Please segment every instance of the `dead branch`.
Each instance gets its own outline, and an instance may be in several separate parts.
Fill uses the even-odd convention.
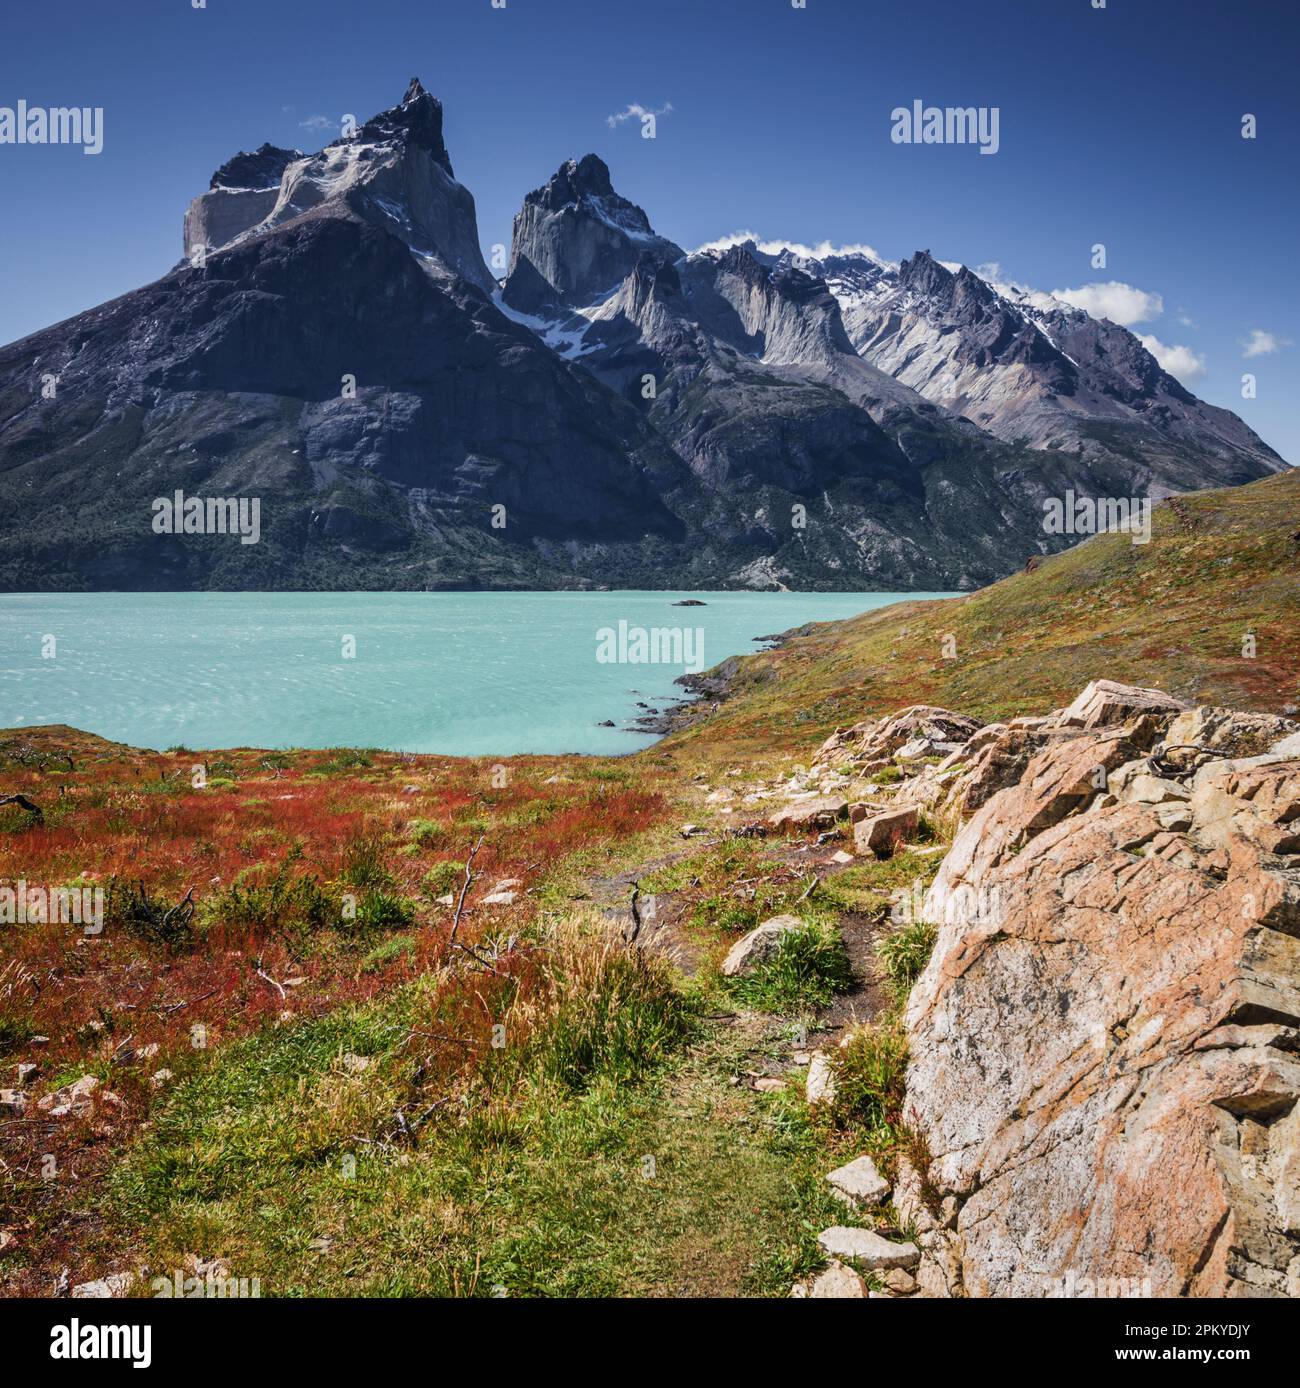
[[[483,842],[484,836],[481,835],[469,854],[465,866],[465,879],[461,889],[448,942],[448,953],[456,941],[456,937],[463,910],[465,899],[473,879],[472,864]]]
[[[16,793],[11,795],[0,797],[0,807],[12,804],[17,805],[31,815],[36,823],[43,824],[44,820],[43,812],[39,806],[22,793]]]

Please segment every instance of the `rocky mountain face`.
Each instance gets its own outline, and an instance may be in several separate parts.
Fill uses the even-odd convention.
[[[859,775],[886,764],[903,768],[892,807],[854,825],[858,848],[891,817],[956,816],[962,824],[919,911],[938,928],[933,954],[910,996],[905,1019],[909,1054],[904,1119],[918,1140],[894,1176],[893,1205],[917,1233],[909,1245],[877,1243],[910,1269],[907,1290],[934,1296],[1300,1296],[1300,725],[1288,718],[1189,704],[1158,691],[1096,679],[1066,709],[982,727],[940,708],[914,708],[837,733],[819,752],[813,775]]]
[[[1234,416],[1194,401],[1124,331],[1068,309],[1015,305],[965,270],[956,277],[922,253],[897,269],[851,256],[816,263],[743,246],[688,255],[654,230],[645,212],[615,192],[607,166],[593,154],[566,164],[526,198],[515,224],[508,276],[497,286],[481,257],[472,194],[454,178],[439,102],[413,80],[400,104],[311,156],[267,145],[225,163],[185,214],[185,261],[158,282],[0,350],[0,498],[13,522],[0,539],[0,587],[174,587],[721,586],[942,589],[983,584],[1073,539],[1043,531],[1043,501],[1056,495],[1123,496],[1248,480],[1284,466]],[[262,498],[261,543],[232,546],[224,536],[158,536],[151,531],[151,500],[175,492]]]
[[[1080,451],[1089,458],[1114,457],[1136,465],[1136,477],[1157,492],[1244,483],[1277,468],[1278,457],[1236,415],[1200,401],[1167,373],[1132,332],[1047,295],[989,283],[964,266],[954,272],[921,250],[895,268],[861,255],[832,257],[824,261],[780,257],[824,277],[838,300],[853,346],[867,359],[935,403],[967,417],[998,438],[1044,448]]]

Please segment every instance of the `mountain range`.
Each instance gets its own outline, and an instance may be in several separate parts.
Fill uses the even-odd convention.
[[[502,280],[482,260],[472,193],[454,177],[439,102],[413,79],[401,103],[312,155],[266,145],[228,160],[184,215],[184,259],[158,281],[0,349],[0,589],[148,589],[736,587],[826,589],[971,589],[1077,539],[1045,532],[1043,501],[1055,497],[1145,497],[1247,483],[1287,467],[1237,416],[1196,399],[1124,328],[1050,297],[949,268],[922,250],[896,265],[862,251],[813,256],[748,241],[687,252],[655,231],[646,213],[614,190],[609,169],[595,154],[567,163],[523,200]],[[153,501],[175,495],[261,499],[260,542],[242,545],[227,534],[155,534]]]

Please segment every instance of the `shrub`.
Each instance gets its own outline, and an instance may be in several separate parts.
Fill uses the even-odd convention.
[[[852,986],[853,975],[839,931],[833,925],[822,922],[806,922],[784,934],[774,955],[757,966],[752,973],[737,978],[731,982],[731,989],[739,1001],[766,1011],[786,1013],[827,1005],[834,996]]]
[[[351,925],[357,930],[363,932],[400,929],[411,924],[414,917],[414,905],[407,899],[392,893],[376,890],[365,893],[358,904],[355,922],[344,922],[344,926]]]
[[[832,1052],[831,1061],[836,1087],[831,1112],[839,1127],[863,1127],[876,1143],[883,1146],[891,1144],[901,1121],[908,1053],[907,1037],[898,1025],[861,1026],[851,1033],[847,1043]]]
[[[875,951],[885,983],[898,1006],[902,1006],[931,956],[938,929],[929,922],[919,921],[902,926],[877,941]]]
[[[443,895],[459,884],[464,879],[464,866],[460,863],[448,860],[436,863],[426,873],[423,879],[424,888],[429,895],[435,897]]]
[[[146,943],[158,945],[172,953],[192,942],[195,907],[191,894],[176,902],[169,902],[161,895],[151,895],[142,881],[133,886],[113,876],[109,881],[104,897],[104,920],[106,925],[115,924]]]
[[[421,847],[429,847],[446,834],[446,828],[435,820],[417,819],[411,822],[411,835],[414,842]]]
[[[599,1075],[627,1083],[661,1062],[692,1027],[692,1008],[675,988],[669,963],[612,940],[601,923],[571,917],[552,927],[546,941],[540,997],[516,1010],[530,1034],[522,1055],[529,1071],[578,1091]]]
[[[291,859],[286,860],[267,884],[250,886],[234,883],[224,891],[204,900],[199,911],[204,930],[246,931],[253,934],[264,934],[278,928],[296,927],[300,929],[322,928],[338,922],[341,915],[340,903],[330,898],[315,876],[294,878],[289,875]]]
[[[384,863],[384,845],[378,837],[356,836],[345,846],[340,880],[346,885],[362,889],[379,889],[391,885],[392,878]]]

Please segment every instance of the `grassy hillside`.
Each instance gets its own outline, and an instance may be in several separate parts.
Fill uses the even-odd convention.
[[[1150,543],[1138,546],[1127,534],[1105,534],[959,600],[900,603],[849,621],[816,625],[776,650],[745,658],[720,711],[659,746],[695,758],[758,756],[776,750],[803,751],[838,727],[912,703],[931,702],[987,718],[1045,711],[1070,699],[1092,678],[1102,677],[1160,687],[1189,698],[1272,711],[1300,700],[1300,473],[1292,471],[1245,487],[1183,496],[1154,508]],[[1254,656],[1243,654],[1247,635],[1254,636]]]

